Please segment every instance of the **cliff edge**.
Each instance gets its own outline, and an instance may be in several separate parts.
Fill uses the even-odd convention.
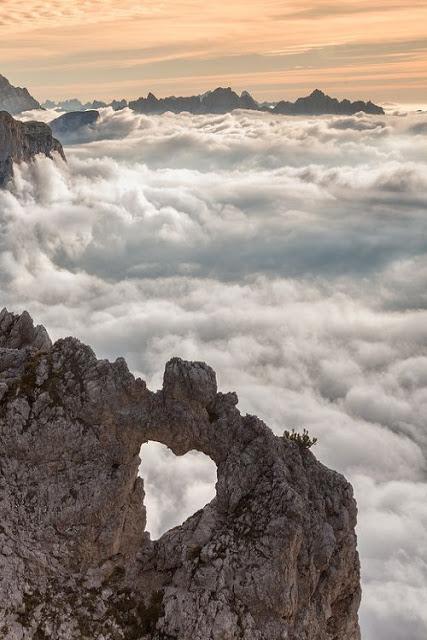
[[[172,359],[166,366],[162,391],[150,392],[142,380],[133,378],[122,358],[113,363],[97,359],[91,349],[70,337],[52,344],[44,327],[35,327],[29,314],[15,315],[4,309],[0,315],[0,633],[1,639],[196,640],[360,640],[357,612],[360,598],[359,563],[355,537],[356,507],[351,486],[342,476],[319,463],[310,451],[274,434],[259,418],[239,413],[235,393],[218,393],[215,372],[205,364]],[[154,542],[145,530],[144,483],[138,476],[140,446],[150,440],[164,443],[178,456],[195,449],[209,456],[217,465],[216,498],[202,510]]]
[[[43,154],[51,158],[53,153],[57,153],[65,160],[64,152],[61,143],[53,137],[50,127],[46,123],[36,121],[24,122],[16,120],[8,113],[4,111],[0,111],[0,188],[5,187],[13,176],[13,163],[27,162],[32,160],[38,154]]]

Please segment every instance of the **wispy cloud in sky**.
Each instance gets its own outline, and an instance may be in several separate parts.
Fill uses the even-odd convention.
[[[25,3],[17,0],[3,0],[0,6],[0,53],[3,73],[17,83],[31,86],[39,98],[70,96],[70,91],[82,98],[127,96],[134,97],[151,89],[163,95],[174,92],[191,93],[201,91],[215,83],[251,89],[259,97],[294,97],[304,88],[312,88],[316,76],[324,88],[354,97],[370,96],[375,99],[426,99],[425,72],[427,65],[427,46],[419,44],[424,38],[427,19],[427,3],[423,0],[407,2],[378,0],[372,4],[366,0],[351,1],[289,0],[250,1],[235,0],[225,3],[208,3],[192,0],[163,1],[109,0],[76,1],[60,0],[29,0]],[[375,83],[365,78],[366,67],[377,62],[377,79]],[[252,67],[253,60],[265,56],[274,69]],[[393,50],[400,45],[403,49],[396,60],[388,58],[388,49]],[[350,66],[346,59],[346,51],[360,47]],[[383,47],[379,58],[375,49]]]

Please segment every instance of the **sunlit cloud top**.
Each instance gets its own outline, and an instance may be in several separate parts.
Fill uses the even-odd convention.
[[[197,93],[220,84],[253,91],[257,98],[292,98],[318,86],[336,95],[389,101],[427,101],[427,38],[425,28],[427,21],[427,1],[365,0],[250,0],[231,0],[226,3],[206,3],[199,0],[166,0],[162,1],[108,0],[2,0],[0,7],[0,72],[9,77],[13,83],[28,86],[39,99],[71,97],[89,98],[136,97],[152,89],[160,95]]]

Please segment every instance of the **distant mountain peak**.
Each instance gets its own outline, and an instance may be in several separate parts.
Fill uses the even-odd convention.
[[[304,115],[308,116],[323,115],[354,115],[355,113],[362,112],[375,115],[384,115],[384,110],[379,106],[370,101],[368,102],[359,101],[351,102],[347,99],[340,101],[336,98],[332,98],[319,89],[315,89],[309,96],[298,98],[294,103],[286,101],[278,102],[272,112],[287,115]]]
[[[312,96],[310,97],[325,97],[326,95],[324,92],[319,89],[315,89],[310,95]]]
[[[13,115],[17,114],[24,111],[41,108],[40,103],[32,97],[26,88],[16,87],[12,85],[6,77],[0,74],[0,110],[5,111]]]
[[[232,89],[231,87],[218,87],[211,92],[212,94],[221,93],[226,93],[233,94],[235,93]]]
[[[0,74],[0,111],[6,111],[14,115],[23,111],[28,111],[31,109],[40,109],[40,103],[31,96],[27,89],[20,87],[14,87],[9,81],[9,80]]]

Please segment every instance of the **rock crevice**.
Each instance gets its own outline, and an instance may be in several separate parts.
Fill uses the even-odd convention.
[[[122,358],[113,363],[97,359],[91,349],[70,337],[52,344],[44,328],[35,326],[26,312],[19,317],[4,310],[0,315],[0,627],[4,640],[39,638],[65,639],[74,638],[165,640],[360,640],[357,613],[360,597],[359,563],[355,537],[356,507],[351,487],[342,476],[321,465],[310,452],[285,438],[277,437],[259,418],[239,414],[236,395],[218,393],[215,372],[205,364],[173,359],[166,366],[163,388],[155,394],[131,374]],[[153,543],[146,529],[143,479],[138,478],[140,446],[151,439],[167,445],[177,456],[196,449],[210,456],[217,464],[218,479],[214,501]]]

